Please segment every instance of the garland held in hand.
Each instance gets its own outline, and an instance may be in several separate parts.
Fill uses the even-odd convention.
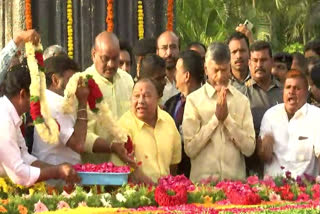
[[[30,113],[32,118],[34,122],[35,127],[43,141],[50,144],[54,144],[59,142],[59,126],[55,120],[51,117],[46,100],[45,94],[46,84],[46,80],[44,72],[44,66],[42,52],[42,45],[39,43],[36,47],[30,42],[25,43],[25,47],[27,58],[27,62],[30,72],[31,81],[30,90]]]
[[[31,5],[31,0],[25,0],[25,19],[26,29],[28,30],[32,29],[32,20]]]
[[[113,32],[114,25],[113,20],[113,0],[107,0],[107,18],[106,16],[107,30],[109,32]]]
[[[174,0],[168,0],[167,7],[167,30],[169,31],[173,31],[173,24],[174,14],[173,10],[174,6]]]
[[[73,17],[72,4],[72,0],[67,0],[67,40],[68,56],[71,58],[73,58],[73,49],[74,51],[73,42]]]
[[[138,0],[138,11],[137,9],[138,15],[137,13],[138,21],[138,38],[139,40],[144,38],[144,19],[143,4],[142,0]]]
[[[70,79],[66,87],[64,94],[63,112],[67,114],[71,114],[75,115],[78,103],[75,94],[77,88],[77,84],[81,75],[83,79],[87,79],[87,81],[90,91],[88,98],[88,104],[91,111],[92,112],[88,111],[88,120],[90,121],[95,120],[97,124],[105,130],[106,136],[99,136],[104,138],[109,134],[113,136],[115,142],[127,142],[127,136],[125,132],[119,127],[114,119],[107,103],[102,94],[100,89],[96,83],[91,75],[87,75],[83,73],[75,73]]]

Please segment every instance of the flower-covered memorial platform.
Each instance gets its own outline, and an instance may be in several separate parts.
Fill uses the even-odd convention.
[[[79,186],[71,187],[56,188],[40,183],[28,188],[13,184],[8,178],[0,178],[0,213],[19,213],[21,214],[42,212],[47,213],[96,213],[94,214],[110,213],[227,213],[320,213],[320,179],[308,176],[300,177],[293,179],[288,172],[286,177],[275,177],[277,178],[265,177],[262,181],[255,176],[248,177],[245,182],[237,181],[218,181],[215,177],[211,177],[198,184],[194,184],[183,175],[175,176],[169,176],[161,178],[156,186],[152,186],[127,184],[121,187],[97,186],[83,187]]]

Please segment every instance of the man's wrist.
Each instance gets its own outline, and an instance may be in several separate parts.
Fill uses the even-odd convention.
[[[81,101],[80,103],[79,101],[78,108],[78,109],[82,109],[87,107],[86,102],[87,101]]]

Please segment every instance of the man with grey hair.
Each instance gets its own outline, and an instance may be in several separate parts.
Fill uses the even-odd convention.
[[[68,56],[64,49],[62,49],[64,48],[58,45],[52,45],[48,47],[47,47],[43,53],[43,56],[44,60],[45,60],[53,56],[63,55]]]
[[[190,179],[197,182],[211,176],[217,176],[221,179],[244,179],[246,176],[244,156],[249,156],[254,152],[255,146],[255,135],[249,101],[246,97],[229,83],[230,73],[230,54],[228,46],[222,43],[213,43],[208,48],[205,59],[205,71],[208,77],[207,82],[199,89],[193,92],[187,96],[182,127],[184,138],[184,147],[186,154],[191,158],[191,170]]]

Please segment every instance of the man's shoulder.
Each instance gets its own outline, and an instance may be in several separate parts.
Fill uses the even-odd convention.
[[[169,124],[170,124],[175,127],[176,127],[175,124],[175,123],[171,115],[167,112],[159,108],[158,109],[159,113],[158,114],[162,120]]]
[[[232,85],[229,85],[229,89],[235,98],[241,101],[244,101],[249,102],[248,98],[238,89]]]
[[[308,107],[308,111],[309,111],[314,114],[318,116],[320,116],[320,108],[314,105],[307,103],[306,104]]]
[[[178,103],[179,98],[181,95],[181,93],[179,93],[175,95],[170,98],[165,102],[164,106],[167,107],[171,106],[172,104],[176,105],[177,101]]]
[[[284,107],[284,103],[280,103],[280,104],[275,105],[271,107],[265,112],[265,116],[268,116],[277,115],[285,112]]]
[[[195,100],[193,99],[198,99],[203,96],[204,96],[205,90],[205,86],[207,84],[202,85],[201,87],[194,91],[189,94],[188,93],[187,99],[191,100],[189,99]]]
[[[129,79],[133,81],[132,76],[127,72],[119,68],[118,68],[117,72],[121,78]]]

